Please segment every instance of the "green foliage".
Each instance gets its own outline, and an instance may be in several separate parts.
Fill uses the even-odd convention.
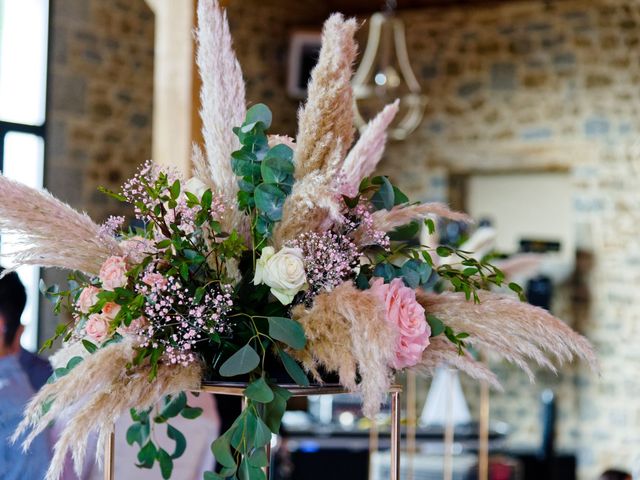
[[[137,444],[139,448],[137,458],[139,467],[150,469],[158,462],[163,479],[169,479],[173,471],[174,461],[183,455],[186,450],[187,442],[186,437],[178,429],[167,423],[170,419],[181,415],[186,418],[196,418],[202,413],[202,409],[190,407],[187,403],[186,393],[182,392],[178,394],[166,396],[159,407],[160,413],[152,418],[153,407],[139,411],[132,409],[130,412],[133,422],[126,432],[126,440],[129,445]],[[170,453],[156,445],[152,437],[153,424],[166,424],[168,438],[174,441],[175,445],[173,453]]]
[[[281,341],[290,347],[296,349],[301,349],[305,347],[306,341],[304,330],[300,324],[294,320],[282,317],[268,317],[269,331],[269,335],[274,339]]]
[[[282,144],[269,148],[266,131],[271,126],[271,112],[264,104],[256,104],[248,110],[245,121],[241,127],[234,128],[234,132],[238,137],[242,146],[238,151],[232,153],[231,163],[233,172],[239,177],[238,206],[252,217],[252,234],[255,250],[260,251],[271,234],[274,223],[281,220],[284,201],[291,191],[294,179],[293,151],[287,146]]]
[[[274,394],[273,392],[267,383],[264,377],[261,377],[256,380],[247,386],[244,392],[245,397],[259,403],[267,403],[271,402],[274,398]]]
[[[220,375],[227,377],[231,377],[248,373],[254,370],[260,363],[260,358],[252,346],[248,344],[238,350],[223,363],[219,370]]]

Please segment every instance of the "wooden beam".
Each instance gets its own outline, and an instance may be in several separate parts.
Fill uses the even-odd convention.
[[[195,0],[188,1],[162,0],[147,0],[155,13],[154,103],[153,124],[153,139],[152,154],[155,161],[160,164],[173,166],[187,176],[190,171],[190,156],[192,139],[193,111],[198,108],[194,104],[194,87],[193,83],[194,73],[194,50],[193,31],[195,15]]]

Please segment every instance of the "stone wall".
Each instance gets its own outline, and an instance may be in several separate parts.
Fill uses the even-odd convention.
[[[121,207],[96,192],[99,185],[115,189],[134,171],[138,164],[151,157],[154,32],[153,15],[144,0],[127,1],[123,0],[54,0],[52,4],[52,55],[50,62],[49,107],[48,111],[46,187],[72,205],[85,209],[94,219],[101,221],[107,216],[121,211]]]
[[[302,0],[294,2],[285,0],[251,0],[235,1],[231,0],[228,4],[227,10],[236,53],[241,64],[246,83],[246,97],[248,104],[266,103],[274,113],[271,131],[295,136],[297,121],[297,110],[300,102],[289,97],[286,90],[287,78],[288,46],[291,32],[300,29],[318,29],[326,14],[321,2],[310,0]]]
[[[87,211],[94,220],[101,222],[109,216],[127,213],[123,206],[97,191],[99,186],[115,189],[134,172],[138,165],[151,157],[151,140],[154,38],[154,17],[144,0],[52,0],[50,75],[48,95],[47,144],[44,184],[52,193],[76,208]],[[50,337],[57,320],[52,317],[50,304],[44,300],[41,305],[40,340]],[[44,272],[44,279],[50,283],[64,281],[65,273],[49,270]]]

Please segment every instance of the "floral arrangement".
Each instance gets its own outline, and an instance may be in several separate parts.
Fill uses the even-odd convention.
[[[82,465],[88,433],[97,430],[101,449],[117,417],[130,410],[133,421],[126,441],[139,445],[138,464],[147,469],[158,463],[164,478],[170,478],[174,460],[184,453],[187,438],[169,423],[177,416],[194,419],[202,412],[188,405],[185,391],[198,390],[203,379],[246,382],[246,408],[227,432],[214,442],[211,449],[223,471],[206,473],[205,479],[236,478],[261,480],[267,460],[263,448],[278,431],[289,395],[285,385],[323,381],[323,372],[334,372],[346,388],[362,395],[364,414],[375,416],[395,374],[409,367],[428,375],[443,361],[499,388],[495,376],[466,352],[470,345],[499,355],[530,372],[527,359],[554,370],[550,356],[564,362],[576,354],[594,365],[594,355],[587,341],[545,311],[519,301],[520,287],[508,284],[515,294],[493,293],[489,288],[506,284],[504,274],[493,265],[448,246],[428,247],[411,241],[423,227],[434,233],[436,216],[465,221],[467,217],[440,204],[414,204],[385,177],[371,176],[384,151],[385,131],[398,110],[397,102],[386,107],[367,127],[354,144],[351,78],[356,51],[355,22],[333,14],[324,26],[322,51],[309,86],[309,98],[300,113],[297,140],[267,133],[272,123],[271,112],[261,103],[246,109],[242,74],[232,49],[226,18],[214,0],[200,0],[197,60],[202,78],[203,150],[193,147],[194,177],[187,179],[147,161],[119,192],[104,193],[132,205],[141,228],[123,230],[125,219],[112,217],[100,226],[50,195],[0,177],[0,231],[21,234],[26,245],[15,257],[17,263],[72,269],[67,290],[43,286],[45,294],[71,313],[56,332],[65,342],[53,359],[57,367],[51,381],[34,397],[14,438],[27,433],[25,446],[56,417],[71,416],[57,444],[47,479],[58,479],[67,451],[71,449],[77,470]],[[165,425],[176,449],[170,453],[154,443],[151,430]]]

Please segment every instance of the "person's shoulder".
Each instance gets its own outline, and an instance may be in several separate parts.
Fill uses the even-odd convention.
[[[49,362],[45,359],[25,349],[21,349],[19,359],[22,368],[28,376],[34,390],[39,390],[46,382],[52,372],[52,368]]]

